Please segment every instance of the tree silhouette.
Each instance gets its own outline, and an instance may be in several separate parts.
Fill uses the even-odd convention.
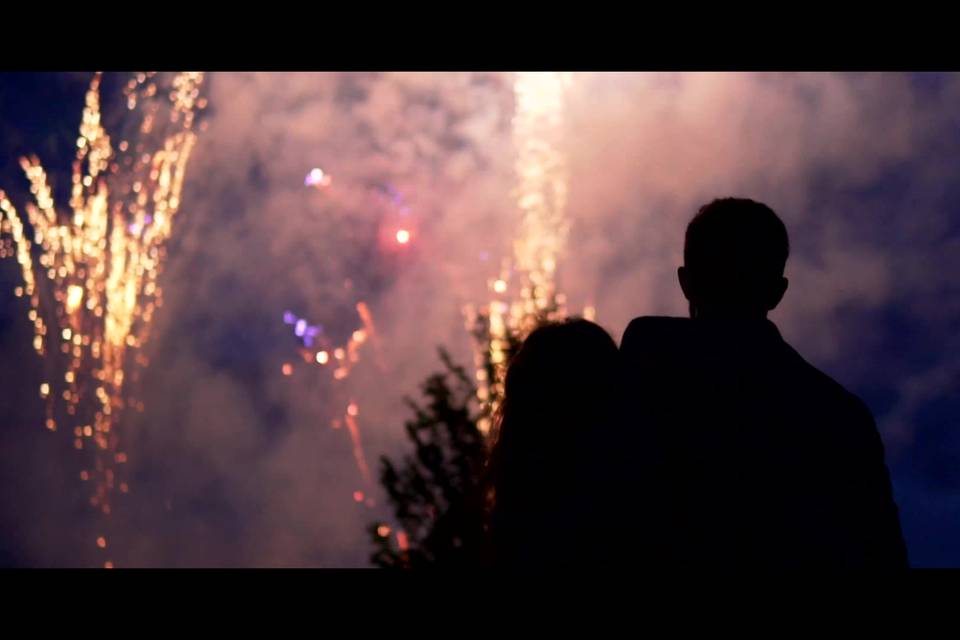
[[[429,376],[421,386],[424,400],[420,405],[408,397],[407,403],[415,416],[405,424],[406,431],[415,448],[413,455],[405,456],[399,466],[384,455],[381,459],[380,481],[386,490],[406,543],[402,545],[383,522],[373,523],[369,529],[377,548],[371,559],[376,566],[410,568],[435,565],[444,566],[481,566],[485,554],[483,468],[486,457],[486,439],[477,427],[479,415],[476,400],[476,390],[464,368],[453,363],[448,353],[442,347],[438,352],[445,369]]]
[[[429,566],[482,567],[488,559],[485,515],[488,504],[484,471],[489,449],[496,437],[494,412],[501,399],[503,372],[529,331],[543,321],[560,319],[564,312],[556,297],[551,297],[549,304],[535,313],[527,314],[500,339],[501,362],[493,362],[490,308],[473,316],[470,332],[478,347],[477,371],[493,382],[483,400],[478,398],[477,388],[464,368],[454,363],[445,349],[437,349],[444,368],[428,377],[421,385],[422,404],[406,399],[415,416],[405,423],[405,429],[415,451],[396,464],[386,456],[381,457],[380,482],[388,494],[400,531],[395,532],[385,522],[374,522],[368,528],[376,549],[371,559],[376,566],[387,568],[415,568]]]

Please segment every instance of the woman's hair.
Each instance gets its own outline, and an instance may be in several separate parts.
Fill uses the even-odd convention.
[[[505,392],[498,418],[497,439],[490,457],[488,480],[491,500],[489,522],[494,563],[503,565],[575,562],[594,490],[599,490],[596,471],[604,465],[596,453],[596,445],[615,424],[618,406],[619,352],[611,336],[598,325],[581,318],[543,324],[529,335],[508,366],[505,382]]]

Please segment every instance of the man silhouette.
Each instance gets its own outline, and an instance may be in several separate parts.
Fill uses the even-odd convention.
[[[863,402],[805,361],[783,339],[766,314],[780,303],[789,283],[783,274],[790,247],[785,225],[769,207],[753,200],[726,198],[706,204],[688,225],[679,282],[689,305],[691,319],[644,317],[631,321],[620,346],[626,371],[628,431],[634,439],[631,483],[645,505],[633,520],[650,549],[654,564],[720,568],[906,568],[907,558],[881,441],[873,419]]]

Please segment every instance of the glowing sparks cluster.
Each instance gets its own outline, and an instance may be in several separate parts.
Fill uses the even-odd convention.
[[[478,396],[483,408],[479,428],[488,434],[502,396],[505,371],[511,352],[539,322],[565,316],[565,297],[556,292],[555,276],[558,260],[565,246],[570,226],[565,214],[568,179],[565,159],[562,149],[564,95],[568,77],[561,73],[524,72],[516,74],[514,83],[515,103],[513,134],[517,156],[515,166],[517,181],[515,196],[521,217],[519,231],[513,245],[513,261],[505,260],[499,275],[488,283],[493,299],[478,311],[468,307],[465,312],[477,346],[475,361],[477,368]]]
[[[333,378],[338,381],[347,378],[354,365],[359,362],[359,351],[362,346],[375,336],[375,329],[369,307],[362,301],[355,306],[362,325],[353,332],[345,344],[334,348],[324,334],[322,325],[311,325],[303,318],[298,318],[289,311],[284,313],[284,323],[294,326],[294,334],[304,342],[299,354],[306,363],[314,363],[323,366],[333,361]],[[284,366],[283,371],[286,376],[292,374],[292,364],[289,369]]]
[[[304,185],[308,187],[313,187],[319,189],[329,186],[332,181],[332,177],[324,172],[321,168],[315,166],[307,175],[304,181]]]
[[[163,301],[157,281],[164,259],[164,250],[180,200],[187,163],[196,139],[193,119],[206,103],[200,96],[203,73],[179,73],[162,86],[156,74],[140,73],[123,88],[129,110],[140,108],[142,119],[132,141],[122,140],[115,146],[103,126],[100,107],[101,74],[96,74],[86,94],[73,168],[69,215],[57,210],[45,170],[36,156],[20,159],[35,202],[25,205],[26,219],[33,231],[32,242],[26,232],[23,218],[1,190],[2,231],[12,236],[24,283],[14,293],[30,300],[29,318],[34,326],[33,348],[44,360],[49,378],[40,385],[40,395],[47,400],[46,428],[56,431],[63,422],[70,423],[76,449],[94,449],[93,469],[81,471],[81,479],[93,483],[92,504],[107,515],[111,509],[110,493],[117,487],[125,493],[128,486],[116,478],[116,465],[127,461],[117,430],[119,415],[128,406],[142,410],[142,405],[124,392],[129,379],[148,360],[139,350],[145,343],[153,314]],[[101,537],[97,545],[104,549],[106,541]]]
[[[354,330],[344,345],[333,347],[325,336],[322,325],[312,325],[288,311],[284,314],[284,324],[293,325],[295,335],[302,340],[303,345],[300,349],[300,356],[306,364],[315,364],[325,368],[330,364],[332,368],[332,376],[335,381],[343,381],[348,377],[352,369],[360,360],[359,353],[362,346],[376,340],[376,332],[371,313],[367,304],[361,301],[355,306],[362,325]],[[350,398],[347,402],[342,416],[333,420],[331,426],[335,429],[339,429],[345,424],[350,435],[353,454],[359,473],[367,485],[373,484],[362,443],[358,419],[359,407],[355,399]],[[286,377],[293,374],[293,363],[284,363],[281,370]],[[364,502],[363,492],[358,490],[353,497],[358,502]]]
[[[372,342],[378,367],[384,369],[376,343],[377,337],[370,309],[365,302],[359,301],[355,307],[361,323],[351,334],[345,344],[334,346],[327,337],[323,325],[313,324],[288,310],[284,314],[284,323],[293,327],[294,334],[302,343],[299,353],[304,363],[316,365],[329,370],[335,383],[341,383],[348,378],[353,368],[360,360],[360,350]],[[362,194],[370,204],[381,211],[380,230],[380,249],[388,251],[397,246],[405,248],[415,240],[413,229],[413,210],[401,191],[389,183],[339,180],[334,184],[331,174],[315,166],[306,175],[303,186],[316,190],[327,190],[327,197],[335,198],[338,193]],[[359,473],[367,488],[372,486],[373,482],[362,444],[359,421],[360,407],[355,397],[343,393],[343,413],[331,421],[331,427],[335,429],[346,427],[351,439],[353,455]],[[353,501],[373,507],[375,501],[360,489],[353,493]],[[285,376],[293,376],[294,362],[284,362],[280,372]]]
[[[569,227],[565,213],[568,180],[566,164],[561,147],[565,77],[559,73],[531,73],[517,73],[514,86],[516,107],[513,122],[514,141],[517,150],[516,171],[518,182],[516,196],[521,215],[521,229],[514,243],[515,267],[529,279],[529,285],[521,288],[521,298],[525,303],[524,311],[528,315],[547,308],[554,292],[554,278],[558,258],[566,243]]]

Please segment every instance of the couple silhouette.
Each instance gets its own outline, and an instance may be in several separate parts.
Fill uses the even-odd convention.
[[[769,206],[747,199],[724,198],[703,206],[687,227],[679,284],[689,304],[689,318],[641,317],[630,322],[619,349],[605,329],[581,318],[543,325],[531,332],[509,365],[489,471],[492,500],[488,523],[494,565],[507,567],[626,566],[655,569],[906,569],[908,561],[881,441],[871,413],[862,401],[804,360],[783,338],[767,316],[782,300],[788,285],[784,272],[790,246],[785,225]]]

